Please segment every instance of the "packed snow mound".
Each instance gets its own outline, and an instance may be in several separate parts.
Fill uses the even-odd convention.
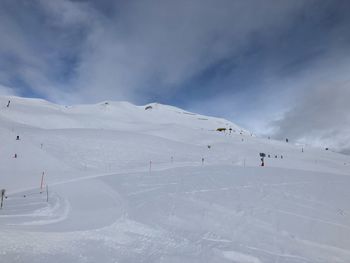
[[[50,174],[50,178],[55,182],[64,180],[71,177],[73,172],[75,177],[95,173],[101,173],[115,171],[122,168],[145,166],[150,160],[159,161],[168,160],[178,152],[178,160],[189,161],[194,158],[201,158],[200,149],[203,145],[216,141],[217,136],[211,138],[204,132],[216,133],[216,129],[225,127],[233,133],[250,134],[231,122],[223,119],[191,113],[175,107],[154,103],[143,106],[136,106],[128,102],[103,102],[91,105],[62,106],[40,99],[32,99],[6,96],[0,98],[0,137],[4,143],[4,149],[0,154],[1,170],[7,175],[3,177],[2,186],[11,190],[25,189],[34,186],[34,181],[32,176],[36,176],[44,171]],[[14,140],[19,135],[20,141]]]
[[[13,122],[20,124],[45,129],[57,129],[80,128],[121,130],[140,129],[151,128],[155,125],[176,125],[187,128],[215,130],[219,128],[224,128],[246,133],[248,132],[229,121],[224,119],[205,116],[193,113],[175,107],[157,103],[153,103],[143,106],[137,106],[127,102],[111,102],[107,101],[91,105],[61,106],[39,99],[31,99],[16,97],[0,97],[0,104],[2,109],[0,112],[0,118],[5,121]],[[8,101],[11,101],[10,106],[6,108]]]

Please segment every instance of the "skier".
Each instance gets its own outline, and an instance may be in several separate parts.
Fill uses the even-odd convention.
[[[10,103],[11,101],[9,99],[7,106],[8,109],[10,105]]]
[[[6,200],[5,191],[7,190],[3,189],[1,191],[1,203],[0,207],[2,210],[3,206],[3,202],[4,196]]]
[[[264,157],[262,157],[261,160],[261,166],[264,166]]]
[[[17,158],[17,155],[16,152],[13,158]]]
[[[17,134],[16,140],[20,140],[19,136]]]

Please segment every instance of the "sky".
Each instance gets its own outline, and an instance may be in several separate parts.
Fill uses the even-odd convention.
[[[173,105],[199,113],[226,118],[261,136],[271,136],[278,139],[289,138],[290,141],[332,148],[350,154],[350,24],[350,2],[346,0],[181,0],[174,1],[166,0],[94,0],[0,0],[0,94],[43,98],[56,103],[65,104],[92,103],[108,100],[126,100],[138,105],[156,102]]]

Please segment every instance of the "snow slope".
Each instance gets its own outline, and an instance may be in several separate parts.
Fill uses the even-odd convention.
[[[0,97],[0,188],[6,189],[6,198],[0,214],[0,262],[248,262],[350,262],[350,158],[344,155],[305,146],[300,146],[256,137],[229,121],[188,112],[178,108],[154,103],[138,107],[127,102],[105,102],[94,105],[60,106],[42,100],[13,97]],[[265,160],[266,167],[260,167],[260,151],[270,155]],[[216,128],[227,128],[227,132],[217,132]],[[43,188],[39,189],[43,172]],[[5,106],[11,100],[10,108]]]

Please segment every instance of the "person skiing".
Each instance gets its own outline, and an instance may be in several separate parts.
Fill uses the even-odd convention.
[[[3,206],[3,202],[4,196],[6,200],[5,191],[7,190],[3,189],[1,191],[1,203],[0,207],[2,210]]]
[[[7,106],[7,108],[9,108],[11,101],[9,99]]]

